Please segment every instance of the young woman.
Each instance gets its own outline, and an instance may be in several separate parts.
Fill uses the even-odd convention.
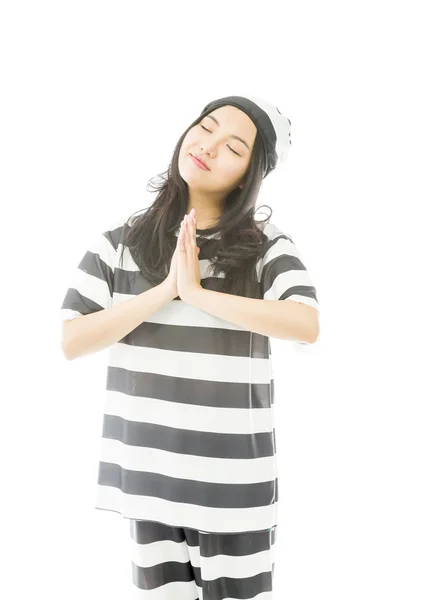
[[[109,352],[101,452],[95,508],[117,512],[130,521],[133,581],[143,599],[148,591],[161,600],[181,598],[245,598],[272,591],[278,503],[277,463],[273,415],[274,383],[269,337],[277,337],[305,347],[314,344],[319,335],[317,292],[291,236],[268,221],[255,221],[254,212],[262,181],[283,160],[290,147],[290,121],[268,102],[253,96],[230,96],[210,102],[178,140],[167,174],[161,177],[153,203],[139,215],[120,219],[97,238],[80,263],[62,304],[63,335],[62,350],[69,360],[106,348]]]

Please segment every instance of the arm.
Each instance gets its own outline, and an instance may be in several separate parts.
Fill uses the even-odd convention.
[[[268,300],[248,298],[241,296],[218,292],[199,287],[193,289],[188,298],[187,302],[206,312],[243,328],[265,336],[269,336],[287,340],[298,341],[313,343],[317,340],[319,333],[319,326],[318,313],[316,309],[300,302],[289,300]]]
[[[152,314],[175,297],[165,281],[160,284],[134,297],[96,312],[72,319],[63,321],[61,347],[64,355],[69,360],[101,350],[120,340],[139,325]]]

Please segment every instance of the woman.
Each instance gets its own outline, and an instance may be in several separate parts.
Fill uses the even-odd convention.
[[[274,555],[277,522],[278,488],[275,437],[273,417],[274,383],[269,336],[308,346],[314,343],[319,334],[317,293],[292,238],[267,220],[259,222],[254,219],[256,201],[264,178],[285,158],[290,146],[290,122],[277,108],[256,96],[230,96],[210,102],[178,140],[168,171],[156,189],[155,201],[140,215],[122,219],[107,229],[84,255],[62,305],[63,351],[68,360],[108,347],[109,353],[101,452],[98,477],[96,508],[119,513],[130,521],[133,581],[142,594],[150,590],[161,598],[247,598],[273,589]]]

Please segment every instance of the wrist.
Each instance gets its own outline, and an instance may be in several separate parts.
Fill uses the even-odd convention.
[[[203,292],[204,292],[204,288],[200,285],[193,286],[187,291],[189,292],[185,293],[183,297],[181,295],[181,299],[186,302],[190,304],[196,305],[200,300]]]
[[[169,300],[172,300],[177,297],[177,294],[173,288],[173,287],[170,281],[166,277],[159,285],[163,290],[163,292]]]

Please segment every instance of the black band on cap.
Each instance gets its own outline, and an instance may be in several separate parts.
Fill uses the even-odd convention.
[[[227,96],[213,101],[207,104],[202,111],[201,115],[214,109],[224,105],[232,105],[246,112],[255,124],[263,142],[265,147],[265,155],[266,161],[264,179],[268,172],[276,167],[278,157],[276,151],[276,133],[268,114],[254,102],[242,96]]]

